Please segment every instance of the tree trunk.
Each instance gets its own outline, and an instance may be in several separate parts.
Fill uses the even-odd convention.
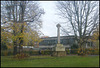
[[[14,42],[14,46],[13,55],[16,55],[17,53],[17,49],[16,42]]]
[[[20,45],[23,45],[23,37],[20,37],[19,40],[20,40],[19,47],[19,55],[22,51],[23,53],[23,47]],[[24,26],[22,24],[21,33],[23,33],[23,28]]]
[[[23,47],[20,45],[23,45],[23,39],[21,38],[18,39],[21,40],[19,44],[19,54],[23,52]]]
[[[16,55],[17,53],[17,41],[13,40],[14,47],[13,54]],[[15,30],[13,30],[13,33],[15,37],[16,35]]]

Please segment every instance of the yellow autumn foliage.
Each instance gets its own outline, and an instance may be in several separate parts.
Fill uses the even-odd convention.
[[[98,48],[99,48],[99,26],[93,33],[91,41],[94,42],[95,47]]]
[[[33,30],[29,27],[28,26],[29,30],[30,31],[26,31],[27,29],[27,25],[24,21],[24,23],[14,23],[9,25],[5,27],[2,27],[2,29],[8,29],[8,28],[12,30],[10,31],[12,32],[7,32],[9,33],[2,31],[1,30],[1,34],[2,38],[1,36],[2,42],[8,43],[4,40],[7,40],[7,38],[10,39],[12,39],[12,41],[17,41],[17,44],[19,44],[19,43],[22,39],[24,43],[22,43],[24,44],[20,46],[26,46],[31,44],[32,42],[33,46],[35,42],[39,42],[38,43],[42,40],[39,38],[38,32],[36,31],[31,31]],[[24,26],[23,31],[23,33],[20,32],[22,24]],[[14,30],[16,35],[13,34],[13,30]],[[18,39],[21,38],[20,40]],[[31,41],[31,42],[30,43],[30,41]],[[7,27],[7,28],[6,28],[6,27]]]

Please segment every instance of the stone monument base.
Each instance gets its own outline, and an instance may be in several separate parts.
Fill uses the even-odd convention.
[[[66,56],[66,51],[53,51],[51,56],[59,57],[62,56]]]
[[[54,46],[54,51],[53,51],[51,56],[66,56],[65,46],[64,48],[63,44],[57,44],[55,48]]]
[[[65,46],[64,48],[63,44],[57,44],[55,48],[55,51],[65,51]]]

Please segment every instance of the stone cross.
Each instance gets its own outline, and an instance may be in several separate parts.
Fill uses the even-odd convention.
[[[58,29],[57,33],[58,33],[57,37],[58,35],[58,44],[60,44],[60,29],[61,25],[59,24],[56,25],[56,26]]]

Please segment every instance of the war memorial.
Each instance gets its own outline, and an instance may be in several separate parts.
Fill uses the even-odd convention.
[[[52,37],[40,38],[43,40],[39,43],[39,47],[37,48],[44,50],[48,49],[54,51],[64,51],[68,49],[70,50],[72,45],[76,42],[75,40],[75,36],[74,35],[66,36],[60,36],[60,29],[61,25],[59,24],[56,25],[56,26],[58,30],[57,31],[57,37]],[[93,46],[93,42],[89,41],[86,43],[86,48],[91,47]],[[87,47],[87,45],[88,45],[88,46]],[[59,48],[60,47],[62,48]]]

